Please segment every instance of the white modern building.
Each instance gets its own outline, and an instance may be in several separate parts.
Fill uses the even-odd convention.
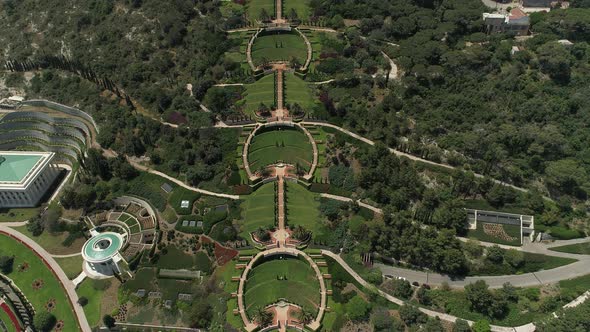
[[[51,152],[6,151],[0,151],[0,208],[32,207],[37,206],[57,177],[60,171],[59,167],[54,161],[55,154]]]
[[[84,260],[84,270],[87,276],[94,279],[99,279],[112,276],[116,273],[122,273],[124,268],[120,265],[125,262],[120,252],[125,242],[124,236],[114,232],[106,232],[100,233],[93,229],[90,232],[92,236],[84,245],[82,251],[82,256]]]

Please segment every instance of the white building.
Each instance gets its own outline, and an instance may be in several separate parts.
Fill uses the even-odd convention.
[[[125,241],[123,236],[114,232],[106,232],[100,233],[93,229],[90,232],[92,236],[84,245],[82,251],[82,256],[85,263],[84,270],[87,276],[94,279],[99,279],[112,276],[116,273],[121,274],[125,269],[120,265],[126,262],[120,253]]]
[[[49,188],[54,182],[60,171],[56,163],[53,161],[55,154],[51,152],[4,151],[0,151],[0,208],[32,207],[37,206]]]

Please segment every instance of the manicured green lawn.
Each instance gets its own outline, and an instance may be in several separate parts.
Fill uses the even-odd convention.
[[[264,59],[268,61],[290,61],[293,56],[298,60],[300,64],[304,64],[307,56],[307,48],[303,39],[303,38],[294,32],[290,33],[287,33],[260,35],[256,38],[252,47],[252,59],[255,65],[257,66],[262,64]]]
[[[282,15],[286,18],[291,18],[291,12],[294,8],[298,18],[304,21],[308,19],[311,11],[309,5],[310,0],[283,0],[283,11]]]
[[[73,279],[77,277],[82,271],[83,257],[80,255],[76,256],[63,258],[55,258],[55,259],[65,273],[69,279]]]
[[[309,169],[313,160],[313,149],[306,135],[302,132],[295,129],[285,127],[278,130],[273,130],[255,134],[248,151],[248,160],[250,164],[250,168],[254,171],[262,167],[281,161],[288,164],[295,165],[299,163],[305,170]]]
[[[56,306],[52,313],[58,320],[64,320],[64,331],[78,331],[78,324],[67,296],[59,281],[37,255],[32,251],[12,238],[4,235],[0,235],[0,253],[3,255],[14,255],[14,268],[12,272],[7,275],[25,295],[37,312],[45,311],[46,304],[51,300],[55,300]],[[33,284],[36,280],[42,282],[42,286],[38,289],[34,289]],[[23,271],[19,271],[19,265],[28,264],[28,268]]]
[[[467,237],[479,240],[480,241],[489,242],[507,245],[518,246],[522,245],[520,241],[521,235],[521,231],[520,226],[514,225],[500,225],[504,230],[504,232],[510,237],[515,239],[513,240],[509,240],[488,234],[485,233],[484,228],[484,224],[487,224],[482,222],[478,222],[477,229],[468,231]]]
[[[275,106],[275,82],[274,75],[272,74],[263,77],[251,84],[245,85],[246,90],[243,101],[244,112],[253,116],[258,109],[261,103],[265,104],[269,108]]]
[[[84,307],[84,311],[88,321],[91,327],[98,326],[101,320],[101,303],[104,291],[103,292],[103,287],[98,286],[98,284],[112,282],[108,280],[93,280],[87,278],[79,285],[76,291],[79,297],[86,297],[88,300],[88,304]]]
[[[20,227],[15,227],[14,229],[20,232],[36,242],[51,254],[62,255],[72,254],[80,252],[85,241],[83,237],[76,239],[71,245],[67,247],[62,245],[63,242],[67,237],[69,233],[67,232],[56,233],[52,234],[45,230],[40,236],[33,236],[32,233],[27,230],[26,226],[22,226]]]
[[[322,226],[320,222],[319,209],[320,204],[318,195],[311,192],[299,184],[288,182],[286,186],[286,196],[287,200],[286,205],[287,213],[287,223],[289,226],[300,225],[316,234],[321,230]]]
[[[293,73],[285,73],[285,104],[293,104],[297,103],[306,110],[308,110],[314,106],[315,100],[314,94],[313,92],[307,83]]]
[[[275,0],[251,0],[246,4],[247,8],[246,12],[250,21],[260,20],[260,14],[262,9],[266,10],[267,14],[274,18],[275,14]]]
[[[39,212],[39,208],[15,208],[11,209],[0,209],[0,222],[15,222],[26,221],[36,216]]]
[[[580,244],[575,244],[556,247],[550,248],[550,250],[560,252],[576,254],[583,254],[587,255],[590,254],[590,243],[578,243]]]
[[[244,201],[241,205],[243,221],[240,236],[250,241],[250,233],[261,227],[265,227],[270,225],[274,225],[275,220],[274,215],[275,208],[274,195],[274,183],[270,183],[263,185],[251,194],[247,196],[243,196]]]
[[[313,311],[319,304],[320,298],[319,283],[313,270],[307,262],[294,258],[289,257],[284,259],[274,259],[264,262],[256,267],[250,272],[246,283],[245,296],[245,301],[246,309],[250,317],[257,307],[263,307],[284,298],[289,302],[299,304]],[[277,278],[286,277],[286,280],[280,280]]]

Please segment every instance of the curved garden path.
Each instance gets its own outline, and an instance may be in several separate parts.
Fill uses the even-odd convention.
[[[264,29],[258,29],[254,35],[253,35],[249,41],[247,46],[246,53],[247,61],[252,71],[256,71],[257,68],[254,63],[252,57],[252,47],[254,42],[258,35]]]
[[[399,78],[399,74],[398,76],[399,71],[397,66],[395,63],[385,52],[381,51],[381,52],[385,59],[389,62],[390,66],[390,68],[388,76],[389,80],[395,80]]]
[[[307,137],[309,141],[312,146],[313,152],[313,158],[311,166],[309,172],[303,177],[308,181],[312,178],[319,161],[319,151],[317,145],[313,136],[305,127],[297,123],[290,121],[281,120],[262,124],[257,124],[255,128],[251,131],[244,144],[244,148],[242,150],[242,161],[246,172],[250,180],[253,181],[258,178],[252,171],[249,164],[248,157],[249,150],[251,142],[255,135],[258,130],[264,127],[285,126],[292,127],[296,127],[300,129]]]
[[[375,142],[367,138],[339,126],[324,122],[314,121],[304,121],[300,123],[303,125],[310,125],[328,127],[335,129],[354,138],[370,145],[375,145]],[[414,161],[455,170],[459,168],[446,164],[434,162],[423,158],[419,157],[388,147],[389,151],[397,156],[404,157]],[[511,188],[521,192],[529,192],[529,189],[523,188],[507,183],[506,182],[488,177],[492,181],[497,184],[503,185]],[[473,173],[475,177],[480,178],[484,178],[485,176],[477,173]],[[553,201],[550,197],[543,197],[548,200]]]
[[[355,200],[351,198],[342,196],[339,196],[331,194],[325,193],[321,193],[320,196],[322,197],[340,201],[345,202],[354,202],[358,204],[360,206],[368,209],[378,214],[383,214],[383,213],[382,209],[373,206],[365,203],[361,202],[361,200]]]
[[[313,50],[310,42],[306,35],[299,30],[300,29],[295,28],[295,29],[304,40],[305,44],[306,44],[307,54],[306,61],[303,67],[300,68],[304,71],[307,70],[311,62],[313,53]]]
[[[75,286],[68,278],[54,258],[42,247],[34,241],[18,231],[6,226],[4,224],[0,224],[0,232],[9,235],[24,244],[36,253],[46,264],[52,271],[61,284],[65,291],[81,329],[84,332],[90,332],[91,329],[83,310],[81,306],[77,304],[79,298],[75,290]]]
[[[322,255],[328,256],[337,262],[358,282],[365,287],[376,291],[377,293],[391,302],[401,306],[406,302],[382,291],[366,281],[355,271],[338,255],[326,250],[321,250]],[[461,318],[447,314],[419,307],[419,310],[429,316],[433,317],[437,317],[444,321],[453,322]],[[492,326],[492,331],[501,332],[515,331],[515,329],[510,327]],[[518,331],[527,332],[534,332],[534,324],[526,324],[527,328]],[[475,322],[467,320],[467,321],[471,326]]]
[[[294,248],[284,247],[282,248],[274,248],[259,252],[254,258],[250,260],[244,269],[240,277],[237,295],[238,305],[238,309],[246,330],[250,332],[255,330],[258,327],[256,323],[250,321],[247,315],[244,302],[244,292],[248,274],[253,268],[254,263],[260,258],[278,255],[287,255],[297,257],[301,256],[308,262],[316,274],[320,285],[320,305],[318,309],[318,313],[314,321],[307,325],[312,330],[317,330],[321,325],[321,321],[325,312],[327,304],[327,290],[323,276],[318,266],[312,258],[304,252]]]
[[[177,179],[166,174],[143,165],[131,160],[128,157],[128,162],[135,168],[139,170],[160,176],[186,189],[193,191],[198,192],[202,194],[235,200],[240,199],[239,195],[233,195],[213,192],[199,188],[193,187]]]

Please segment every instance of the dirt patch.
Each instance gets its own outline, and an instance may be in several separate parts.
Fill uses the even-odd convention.
[[[111,282],[109,286],[103,293],[101,301],[100,310],[101,311],[99,316],[102,317],[106,314],[111,314],[114,308],[118,308],[118,292],[119,284],[116,282]],[[97,322],[90,322],[93,323],[99,323]]]
[[[362,298],[366,301],[369,302],[371,302],[370,301],[367,295],[363,292],[355,285],[351,283],[347,283],[347,285],[343,288],[342,293],[343,294],[345,294],[354,291]]]

